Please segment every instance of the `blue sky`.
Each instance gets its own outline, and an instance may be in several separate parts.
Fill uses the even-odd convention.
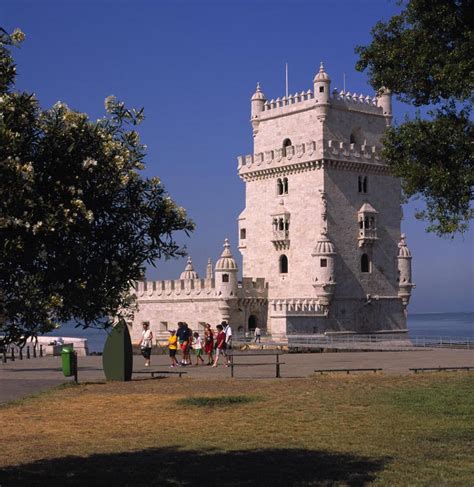
[[[18,88],[36,93],[44,108],[60,100],[96,119],[103,115],[103,99],[111,93],[134,107],[145,107],[146,119],[140,131],[143,142],[148,145],[147,174],[160,176],[173,198],[187,210],[198,226],[191,238],[179,237],[185,243],[198,271],[203,275],[208,256],[215,260],[220,254],[224,237],[230,237],[236,257],[236,219],[244,204],[244,188],[236,173],[236,155],[251,153],[250,99],[258,80],[268,98],[283,96],[285,88],[284,65],[289,62],[290,92],[308,90],[322,59],[332,80],[332,87],[341,87],[346,72],[346,88],[352,92],[373,94],[365,75],[354,71],[354,45],[369,43],[371,27],[380,19],[387,19],[399,9],[394,1],[376,0],[300,1],[256,0],[222,1],[68,0],[2,0],[0,7],[1,26],[10,31],[19,26],[28,38],[15,55],[18,65]],[[474,310],[474,231],[453,240],[441,239],[424,231],[425,224],[414,219],[414,209],[421,204],[411,203],[405,206],[403,224],[413,256],[414,279],[417,285],[410,308],[411,312],[467,311]],[[161,262],[147,273],[149,278],[175,278],[184,266],[185,260]],[[412,108],[395,101],[395,116],[400,120]]]

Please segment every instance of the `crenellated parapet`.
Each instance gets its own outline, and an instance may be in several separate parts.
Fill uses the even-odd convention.
[[[326,316],[325,309],[320,306],[318,299],[310,298],[291,298],[289,299],[273,299],[269,301],[269,308],[271,315],[275,316],[279,315],[290,316]]]
[[[308,90],[292,95],[280,97],[275,99],[267,100],[263,103],[263,109],[260,115],[260,121],[279,116],[287,115],[314,108],[317,104],[313,90]],[[329,99],[329,103],[333,108],[364,112],[364,113],[384,116],[384,107],[380,100],[380,97],[354,93],[347,91],[334,89]]]
[[[177,279],[175,280],[137,281],[134,286],[134,292],[138,299],[164,299],[178,297],[211,297],[216,295],[216,286],[215,279]]]
[[[224,299],[219,284],[216,285],[216,279],[212,278],[210,279],[183,279],[171,280],[139,281],[135,282],[132,291],[140,301],[150,300],[155,301],[159,300],[180,299]],[[267,285],[264,279],[243,278],[237,289],[236,297],[241,298],[259,298],[266,297],[268,289]]]
[[[254,175],[260,173],[264,175],[273,175],[280,172],[290,172],[313,169],[319,166],[312,163],[316,161],[328,160],[348,162],[356,164],[370,164],[374,170],[380,168],[379,172],[388,171],[388,166],[382,162],[380,148],[376,146],[343,142],[329,139],[321,144],[312,141],[283,148],[277,148],[268,151],[237,157],[239,177],[245,180]]]

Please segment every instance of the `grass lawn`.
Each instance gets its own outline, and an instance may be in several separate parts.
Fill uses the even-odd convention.
[[[89,384],[62,388],[0,408],[1,429],[0,482],[1,487],[13,485],[90,485],[228,486],[387,485],[474,486],[474,375],[459,372],[410,375],[401,377],[370,374],[345,376],[319,376],[307,379],[253,380],[221,380],[171,379],[135,381],[130,383]]]

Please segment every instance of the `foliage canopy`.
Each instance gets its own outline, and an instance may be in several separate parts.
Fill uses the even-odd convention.
[[[428,230],[441,235],[452,235],[466,230],[473,215],[471,207],[474,183],[473,126],[470,115],[472,109],[474,77],[474,42],[472,4],[471,0],[410,0],[400,2],[404,9],[385,23],[379,21],[372,30],[372,43],[368,46],[358,46],[355,51],[360,55],[356,67],[360,71],[367,70],[372,86],[376,89],[385,88],[398,95],[399,99],[417,107],[426,106],[428,110],[426,119],[418,112],[414,118],[389,128],[384,140],[384,157],[396,175],[402,178],[403,189],[407,197],[422,196],[427,207],[416,216],[429,222]]]
[[[143,276],[144,263],[153,264],[157,259],[182,255],[183,251],[172,237],[175,231],[192,231],[193,226],[184,209],[177,206],[168,195],[158,178],[144,178],[140,173],[144,166],[145,146],[141,144],[136,127],[143,119],[143,110],[128,109],[112,96],[105,100],[106,116],[96,121],[90,120],[86,114],[75,112],[59,101],[50,110],[42,110],[34,94],[14,91],[15,77],[15,64],[10,50],[24,40],[24,34],[17,29],[11,36],[3,28],[0,32],[0,321],[0,334],[5,342],[20,342],[28,337],[49,331],[60,322],[75,320],[80,326],[107,326],[109,316],[121,316],[133,307],[129,292],[131,284]]]

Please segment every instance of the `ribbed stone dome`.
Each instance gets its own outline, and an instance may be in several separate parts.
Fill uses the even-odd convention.
[[[322,255],[327,255],[334,254],[336,253],[334,245],[326,235],[321,235],[319,239],[316,244],[316,245],[312,254],[313,256]]]
[[[400,241],[398,245],[399,250],[398,255],[400,257],[411,257],[411,253],[409,249],[406,244],[405,237],[406,239],[405,234],[402,234],[401,237]]]
[[[188,260],[184,271],[181,273],[180,278],[181,280],[198,279],[199,279],[199,277],[196,271],[194,270],[191,257],[188,257]]]
[[[237,265],[234,259],[230,250],[230,245],[228,239],[225,239],[224,244],[224,249],[219,259],[216,263],[215,270],[218,271],[237,271],[238,269]]]
[[[328,74],[325,72],[324,67],[322,62],[321,61],[319,71],[316,75],[313,81],[330,81]]]
[[[257,83],[256,91],[252,97],[251,100],[261,100],[266,101],[266,97],[265,96],[261,90],[259,83]]]

